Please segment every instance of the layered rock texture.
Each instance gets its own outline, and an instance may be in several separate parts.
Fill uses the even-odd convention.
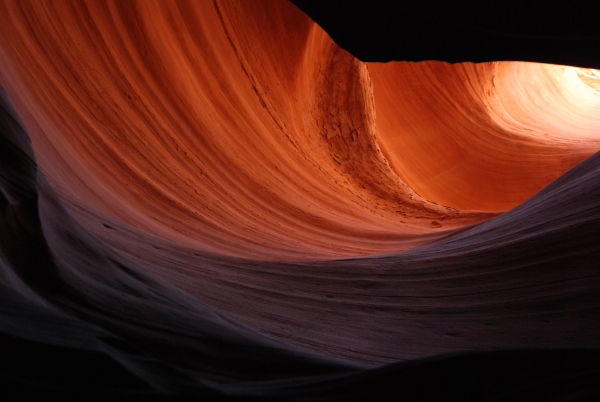
[[[6,1],[0,2],[0,84],[3,88],[0,142],[0,334],[4,344],[3,385],[30,396],[52,392],[66,397],[131,395],[150,398],[280,398],[284,400],[336,400],[389,398],[389,394],[424,400],[452,395],[461,399],[592,397],[600,392],[595,380],[600,372],[600,277],[598,273],[600,226],[600,76],[600,62],[564,40],[555,57],[543,51],[517,61],[497,61],[527,53],[522,47],[507,53],[487,49],[479,55],[457,45],[457,56],[445,57],[448,47],[428,47],[433,28],[421,39],[423,47],[398,48],[368,27],[375,11],[364,11],[365,26],[328,25],[329,10],[312,2],[298,1],[332,36],[288,0],[149,1]],[[515,29],[526,44],[542,40],[517,24]],[[361,8],[335,15],[350,24]],[[390,7],[382,24],[395,12],[418,12]],[[439,41],[464,34],[461,27]],[[353,38],[360,29],[366,32],[361,41]]]

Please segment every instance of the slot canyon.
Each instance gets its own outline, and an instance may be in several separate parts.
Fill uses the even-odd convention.
[[[468,10],[452,1],[409,6],[400,2],[351,3],[304,0],[1,0],[0,5],[0,85],[3,89],[0,123],[0,382],[6,392],[31,397],[167,400],[254,400],[277,401],[418,400],[531,401],[596,400],[600,395],[600,72],[600,58],[594,49],[600,38],[591,10],[578,3],[569,9],[542,7],[535,1],[485,4]]]

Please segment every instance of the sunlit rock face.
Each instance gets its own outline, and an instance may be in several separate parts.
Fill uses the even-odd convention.
[[[259,5],[233,3],[185,2],[172,7],[158,1],[123,4],[94,2],[77,4],[57,3],[40,10],[34,4],[6,3],[4,83],[13,97],[29,106],[27,120],[41,167],[61,193],[161,237],[215,252],[262,259],[300,259],[358,255],[403,249],[435,238],[427,233],[472,223],[492,215],[451,210],[426,201],[406,185],[390,167],[378,144],[372,85],[367,66],[336,46],[326,34],[290,3],[269,1]]]
[[[516,389],[550,378],[549,366],[559,382],[598,366],[600,280],[597,272],[600,198],[600,74],[592,68],[507,61],[476,64],[439,53],[441,61],[398,57],[393,63],[363,62],[342,48],[324,30],[290,2],[279,0],[249,1],[6,1],[0,2],[0,85],[5,89],[0,110],[0,298],[0,341],[27,349],[30,342],[83,355],[91,383],[99,389],[148,389],[158,392],[207,392],[278,397],[293,400],[347,400],[360,394],[365,401],[384,385],[396,388],[400,379],[420,393],[433,391],[438,380],[456,376],[456,389],[468,389],[467,378],[482,383],[498,382],[491,393]],[[370,370],[373,366],[468,350],[480,351],[486,370],[463,355]],[[102,357],[111,362],[125,383],[93,381],[102,374]],[[586,346],[578,351],[496,352],[491,349]],[[507,372],[498,361],[515,358]],[[439,27],[425,34],[444,39]],[[577,383],[591,385],[591,375]]]
[[[524,201],[567,169],[590,155],[600,147],[600,93],[594,87],[598,81],[595,75],[572,67],[516,62],[502,62],[477,64],[467,63],[453,65],[435,61],[416,63],[391,62],[369,64],[369,70],[374,84],[379,142],[389,162],[411,188],[430,201],[460,209],[485,210],[507,210]]]
[[[257,4],[184,2],[174,5],[147,1],[120,3],[54,3],[41,7],[33,3],[5,3],[3,84],[23,110],[40,166],[62,194],[151,233],[204,250],[259,259],[308,259],[352,256],[402,250],[440,236],[431,233],[479,221],[494,215],[472,211],[506,211],[524,200],[600,147],[594,135],[598,111],[580,93],[571,93],[564,68],[511,63],[451,65],[443,62],[364,64],[337,46],[322,29],[289,3],[280,1]]]

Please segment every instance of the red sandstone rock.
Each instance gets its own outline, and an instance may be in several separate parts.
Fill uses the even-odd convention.
[[[171,398],[170,392],[265,396],[296,400],[374,399],[383,389],[434,401],[450,394],[460,399],[537,394],[539,387],[557,388],[550,395],[590,396],[597,387],[599,328],[598,228],[600,153],[583,160],[599,148],[597,74],[591,70],[511,62],[451,65],[442,62],[365,64],[338,47],[328,35],[290,4],[282,1],[141,1],[5,1],[0,4],[0,84],[6,88],[29,130],[25,131],[3,93],[0,114],[0,383],[33,392],[76,390],[102,396],[120,392]],[[373,370],[369,364],[383,364],[466,350],[488,351],[407,362]],[[511,350],[534,346],[582,349]]]

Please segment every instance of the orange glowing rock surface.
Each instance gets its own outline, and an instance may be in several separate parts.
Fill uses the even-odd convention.
[[[597,378],[600,349],[600,248],[600,72],[591,69],[517,62],[447,64],[440,61],[364,63],[338,46],[324,30],[286,0],[1,0],[0,5],[0,87],[0,146],[0,389],[7,383],[24,392],[107,395],[182,396],[250,396],[288,400],[389,400],[388,390],[424,400],[529,400],[528,396],[600,395]],[[379,31],[376,56],[426,60],[415,47],[441,39],[435,53],[445,60],[492,60],[520,38],[488,31],[491,52],[454,52],[445,44],[481,31],[481,22],[454,29],[457,19],[444,26],[420,4],[411,11],[418,18],[404,32],[424,22],[431,31],[415,35],[407,56],[390,30]],[[395,30],[395,14],[338,20],[353,34],[387,20]],[[558,60],[583,60],[596,67],[598,60],[579,48],[557,55]],[[549,60],[553,52],[530,53],[529,45],[517,49],[523,60]],[[390,2],[407,22],[411,15],[402,2]],[[543,22],[554,32],[554,20],[539,18]]]
[[[389,162],[409,186],[426,199],[455,208],[481,210],[507,210],[522,202],[565,171],[597,150],[600,145],[600,92],[579,80],[576,68],[532,63],[511,62],[451,64],[431,61],[416,63],[371,63],[369,69],[374,84],[379,141]]]
[[[448,230],[486,219],[502,211],[515,206],[600,147],[596,136],[598,94],[563,67],[504,62],[478,65],[435,62],[362,63],[336,45],[323,30],[292,5],[284,1],[239,2],[225,1],[170,2],[140,1],[25,2],[8,0],[0,4],[1,82],[22,113],[32,139],[39,165],[66,201],[81,203],[159,236],[208,251],[258,259],[295,260],[344,257],[402,250],[444,236]]]

